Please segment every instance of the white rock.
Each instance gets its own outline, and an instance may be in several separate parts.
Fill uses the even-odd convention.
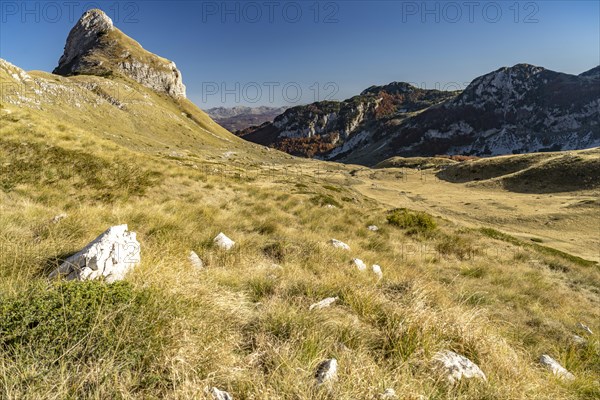
[[[383,393],[379,395],[379,399],[382,400],[388,400],[397,399],[397,396],[395,390],[391,388],[387,388]]]
[[[125,275],[140,262],[140,244],[137,240],[135,232],[129,232],[127,225],[112,226],[77,253],[68,258],[62,265],[50,274],[50,278],[61,276],[68,280],[91,280],[104,277],[108,283],[124,279]]]
[[[317,380],[317,384],[321,385],[325,383],[333,381],[337,375],[337,359],[333,358],[321,362],[317,367],[315,374],[315,379]]]
[[[346,250],[350,250],[350,247],[345,243],[335,239],[331,239],[330,242],[331,245],[336,248]]]
[[[562,379],[567,380],[571,380],[575,379],[575,376],[558,363],[558,362],[549,356],[544,354],[540,358],[540,362],[544,367],[550,371],[556,376]]]
[[[372,270],[375,275],[377,275],[378,279],[382,279],[383,278],[383,274],[382,271],[381,266],[380,266],[376,264],[372,266]]]
[[[192,266],[198,269],[202,269],[204,266],[202,261],[198,255],[194,251],[190,251],[189,257],[190,263],[191,261]]]
[[[572,339],[575,344],[581,345],[585,345],[587,342],[587,340],[578,335],[574,335],[573,334]]]
[[[587,334],[592,335],[593,333],[593,331],[586,325],[581,322],[580,321],[577,325],[578,328],[586,332]]]
[[[475,378],[487,380],[486,376],[480,368],[470,360],[463,356],[448,350],[435,353],[434,361],[443,371],[448,381],[452,384],[456,383],[462,379],[463,377],[468,379]]]
[[[55,224],[59,223],[60,221],[68,217],[66,213],[62,213],[58,215],[57,215],[52,218],[51,222]]]
[[[327,204],[326,206],[325,204],[325,208],[332,209],[336,208],[335,206],[331,204]]]
[[[356,258],[354,258],[353,260],[352,258],[352,263],[356,266],[359,271],[365,271],[367,268],[366,264],[360,259]]]
[[[226,250],[230,250],[235,244],[235,242],[229,238],[223,233],[221,231],[214,239],[214,243],[220,248]]]
[[[309,310],[325,308],[330,306],[340,298],[336,297],[330,297],[322,300],[316,303],[312,304],[309,308]]]
[[[373,231],[374,231],[374,232],[379,230],[379,227],[375,225],[371,225],[367,227],[368,230]]]
[[[233,398],[230,394],[225,391],[219,390],[218,388],[215,387],[211,388],[210,392],[212,395],[214,400],[233,400]]]

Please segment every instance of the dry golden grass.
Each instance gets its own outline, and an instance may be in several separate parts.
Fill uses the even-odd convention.
[[[512,201],[525,216],[531,208],[521,195],[448,183],[423,184],[420,180],[397,181],[392,174],[352,171],[353,167],[291,159],[282,154],[231,141],[239,154],[227,159],[217,138],[205,147],[187,140],[181,145],[176,132],[151,132],[179,155],[127,143],[136,136],[108,140],[109,135],[89,130],[77,119],[57,122],[49,112],[7,106],[0,111],[0,163],[4,172],[0,194],[0,373],[0,397],[10,399],[116,398],[139,399],[203,399],[207,385],[228,390],[237,399],[371,399],[391,386],[404,399],[588,399],[600,397],[599,369],[600,273],[597,265],[584,265],[559,253],[550,253],[520,238],[494,237],[478,228],[494,226],[508,232],[538,226],[534,219],[523,228],[500,212],[494,225],[489,210],[466,213],[467,193],[477,193],[475,203],[490,198]],[[79,287],[46,281],[47,272],[69,253],[74,253],[109,226],[127,222],[142,244],[142,262],[127,278],[127,284],[112,293],[102,281]],[[431,359],[436,350],[451,349],[475,361],[488,376],[488,382],[466,382],[451,388],[432,371]],[[399,206],[435,214],[437,227],[428,232],[415,232],[386,223],[390,210]],[[339,360],[339,378],[330,391],[315,388],[313,373],[319,361],[333,357]],[[574,382],[561,382],[536,363],[543,352],[555,358],[578,377]],[[361,272],[350,266],[353,256],[382,266],[384,277],[380,282],[370,271]],[[572,343],[578,321],[585,321],[595,332],[584,347]],[[238,243],[231,253],[213,247],[212,238],[222,231]],[[340,298],[331,308],[309,311],[309,305],[332,295]],[[198,272],[186,260],[190,249],[198,253],[207,267]],[[336,251],[326,242],[333,237],[351,245],[351,252]],[[47,158],[49,146],[66,152],[63,158]],[[39,315],[56,317],[46,324],[27,324]],[[579,218],[580,208],[565,208],[561,214]],[[106,169],[133,171],[127,176],[100,173]],[[53,225],[50,218],[65,211],[69,217]],[[534,201],[551,206],[558,198],[543,197]],[[589,194],[569,193],[570,199],[578,201]],[[371,223],[381,227],[376,233],[366,229]],[[66,316],[82,323],[76,326],[68,325]],[[70,301],[67,292],[82,296]],[[23,304],[19,313],[10,307]],[[61,304],[48,311],[47,304]]]

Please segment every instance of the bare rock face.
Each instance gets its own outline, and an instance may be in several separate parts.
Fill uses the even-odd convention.
[[[94,48],[98,43],[99,37],[115,29],[112,21],[103,11],[96,9],[86,11],[70,32],[64,50],[64,52],[59,61],[59,65],[54,71],[55,74],[66,75],[74,73],[80,68],[81,57]]]
[[[463,378],[469,379],[474,378],[485,380],[488,380],[482,370],[474,363],[465,357],[451,351],[447,350],[436,353],[434,357],[434,362],[438,365],[436,365],[443,373],[450,384],[455,384]]]
[[[108,77],[117,74],[127,77],[157,92],[166,94],[175,98],[186,98],[186,89],[182,81],[182,77],[174,62],[164,59],[145,50],[135,41],[127,36],[113,25],[112,20],[102,11],[98,9],[93,9],[84,13],[80,19],[70,32],[62,55],[53,73],[66,76],[82,74]]]
[[[80,251],[66,259],[62,265],[50,274],[50,278],[63,277],[67,280],[91,280],[103,278],[109,283],[124,279],[125,275],[140,262],[140,244],[137,240],[135,232],[128,232],[128,225],[119,225],[110,228],[91,242]]]

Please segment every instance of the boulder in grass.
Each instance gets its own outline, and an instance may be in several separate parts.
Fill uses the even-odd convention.
[[[221,232],[215,237],[213,241],[218,248],[225,250],[230,250],[234,247],[235,243],[234,241],[229,238],[223,233]]]
[[[190,251],[189,257],[188,258],[193,267],[199,269],[203,269],[204,266],[202,261],[198,255],[194,251]]]
[[[322,385],[331,382],[336,379],[337,375],[337,366],[338,368],[337,360],[334,358],[325,360],[318,364],[315,374],[315,378],[317,382],[317,385]]]
[[[567,380],[574,380],[575,376],[561,365],[555,360],[549,356],[544,354],[540,358],[540,362],[546,369],[550,371],[556,376],[562,379]]]
[[[577,325],[578,328],[583,331],[590,335],[594,334],[593,333],[593,331],[586,325],[581,322],[580,321]]]
[[[210,393],[211,393],[214,400],[233,400],[233,398],[228,392],[224,391],[221,390],[215,387],[210,388]]]
[[[90,280],[104,278],[108,283],[124,279],[125,275],[140,262],[140,244],[136,238],[136,233],[128,231],[128,225],[119,225],[110,228],[87,245],[79,252],[69,257],[55,270],[50,274],[50,278],[63,277],[67,280]]]
[[[477,365],[467,358],[463,356],[448,350],[435,353],[434,360],[435,364],[443,373],[450,384],[454,384],[464,378],[468,379],[475,378],[486,381],[487,379],[484,373]]]
[[[356,258],[355,257],[352,261],[353,265],[360,271],[365,271],[367,268],[366,264],[360,259]]]
[[[398,398],[394,389],[390,388],[388,388],[382,393],[378,396],[379,400],[393,400],[398,399]]]
[[[372,266],[372,270],[374,274],[379,278],[377,279],[381,279],[383,278],[383,274],[382,271],[381,266],[380,266],[376,264]]]
[[[55,216],[51,219],[51,221],[53,224],[57,224],[58,223],[64,219],[67,218],[67,214],[66,213],[62,213]]]
[[[331,245],[335,248],[345,250],[350,250],[350,247],[345,243],[335,239],[331,239],[330,242]]]
[[[375,232],[379,230],[379,227],[375,225],[370,225],[366,228],[369,230]]]
[[[309,308],[309,310],[326,308],[327,307],[331,306],[332,304],[338,300],[338,297],[330,297],[322,300],[316,303],[312,304]]]

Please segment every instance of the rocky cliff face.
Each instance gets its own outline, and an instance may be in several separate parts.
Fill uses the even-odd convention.
[[[64,52],[54,73],[65,76],[74,75],[95,75],[107,77],[118,75],[124,76],[158,92],[167,94],[175,98],[185,98],[186,94],[181,74],[173,62],[155,55],[143,49],[140,44],[128,37],[113,25],[112,20],[101,10],[94,9],[85,12],[69,34],[65,47]]]
[[[238,132],[238,134],[248,140],[278,148],[291,154],[328,159],[334,159],[357,148],[372,140],[372,135],[381,130],[383,126],[396,123],[412,113],[423,109],[457,95],[454,93],[419,89],[406,83],[395,82],[385,86],[374,86],[364,91],[360,95],[344,101],[324,101],[289,109],[272,122]]]

